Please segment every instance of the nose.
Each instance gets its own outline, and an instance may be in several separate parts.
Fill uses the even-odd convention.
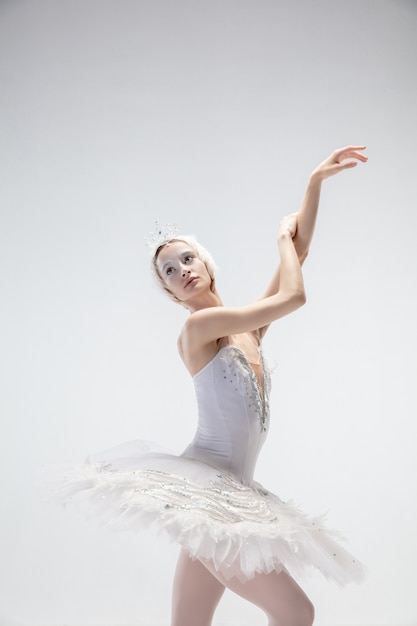
[[[182,272],[182,277],[185,277],[186,275],[191,273],[191,270],[189,268],[183,267]]]

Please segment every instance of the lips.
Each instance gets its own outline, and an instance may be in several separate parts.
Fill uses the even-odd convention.
[[[194,282],[197,278],[198,277],[192,277],[186,282],[185,287],[187,287]]]

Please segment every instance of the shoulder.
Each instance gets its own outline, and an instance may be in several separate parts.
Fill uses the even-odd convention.
[[[198,347],[202,344],[206,343],[208,341],[204,338],[206,329],[214,325],[216,319],[221,318],[226,308],[222,306],[214,306],[201,309],[190,314],[183,327],[179,339],[182,344],[187,343],[192,349],[194,345]],[[211,337],[211,341],[216,340],[218,337]]]
[[[177,341],[178,351],[186,367],[192,376],[196,374],[201,369],[213,358],[218,351],[219,347],[219,343],[217,339],[205,342],[201,338],[201,333],[199,333],[200,317],[204,317],[196,314],[204,311],[200,311],[190,315],[183,327]],[[197,319],[193,318],[197,315]]]

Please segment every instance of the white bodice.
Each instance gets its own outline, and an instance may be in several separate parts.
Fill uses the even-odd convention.
[[[244,484],[251,484],[257,458],[266,437],[269,419],[269,402],[270,380],[261,355],[262,387],[258,382],[255,372],[242,351],[234,345],[226,345],[193,377],[198,405],[198,422],[196,434],[191,444],[187,447],[182,456],[200,460],[231,473],[236,479]]]

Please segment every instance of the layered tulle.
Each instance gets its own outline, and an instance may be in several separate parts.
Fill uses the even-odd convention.
[[[95,457],[68,473],[59,491],[59,497],[66,502],[70,500],[88,502],[105,522],[115,526],[137,530],[150,525],[159,530],[164,531],[193,558],[210,561],[227,579],[234,576],[245,582],[257,573],[285,570],[298,579],[307,569],[316,568],[326,577],[341,585],[351,581],[359,581],[363,575],[363,566],[341,546],[339,534],[325,528],[322,518],[311,518],[290,504],[284,502],[258,484],[244,485],[228,473],[198,460],[159,451],[146,442],[132,442]]]

